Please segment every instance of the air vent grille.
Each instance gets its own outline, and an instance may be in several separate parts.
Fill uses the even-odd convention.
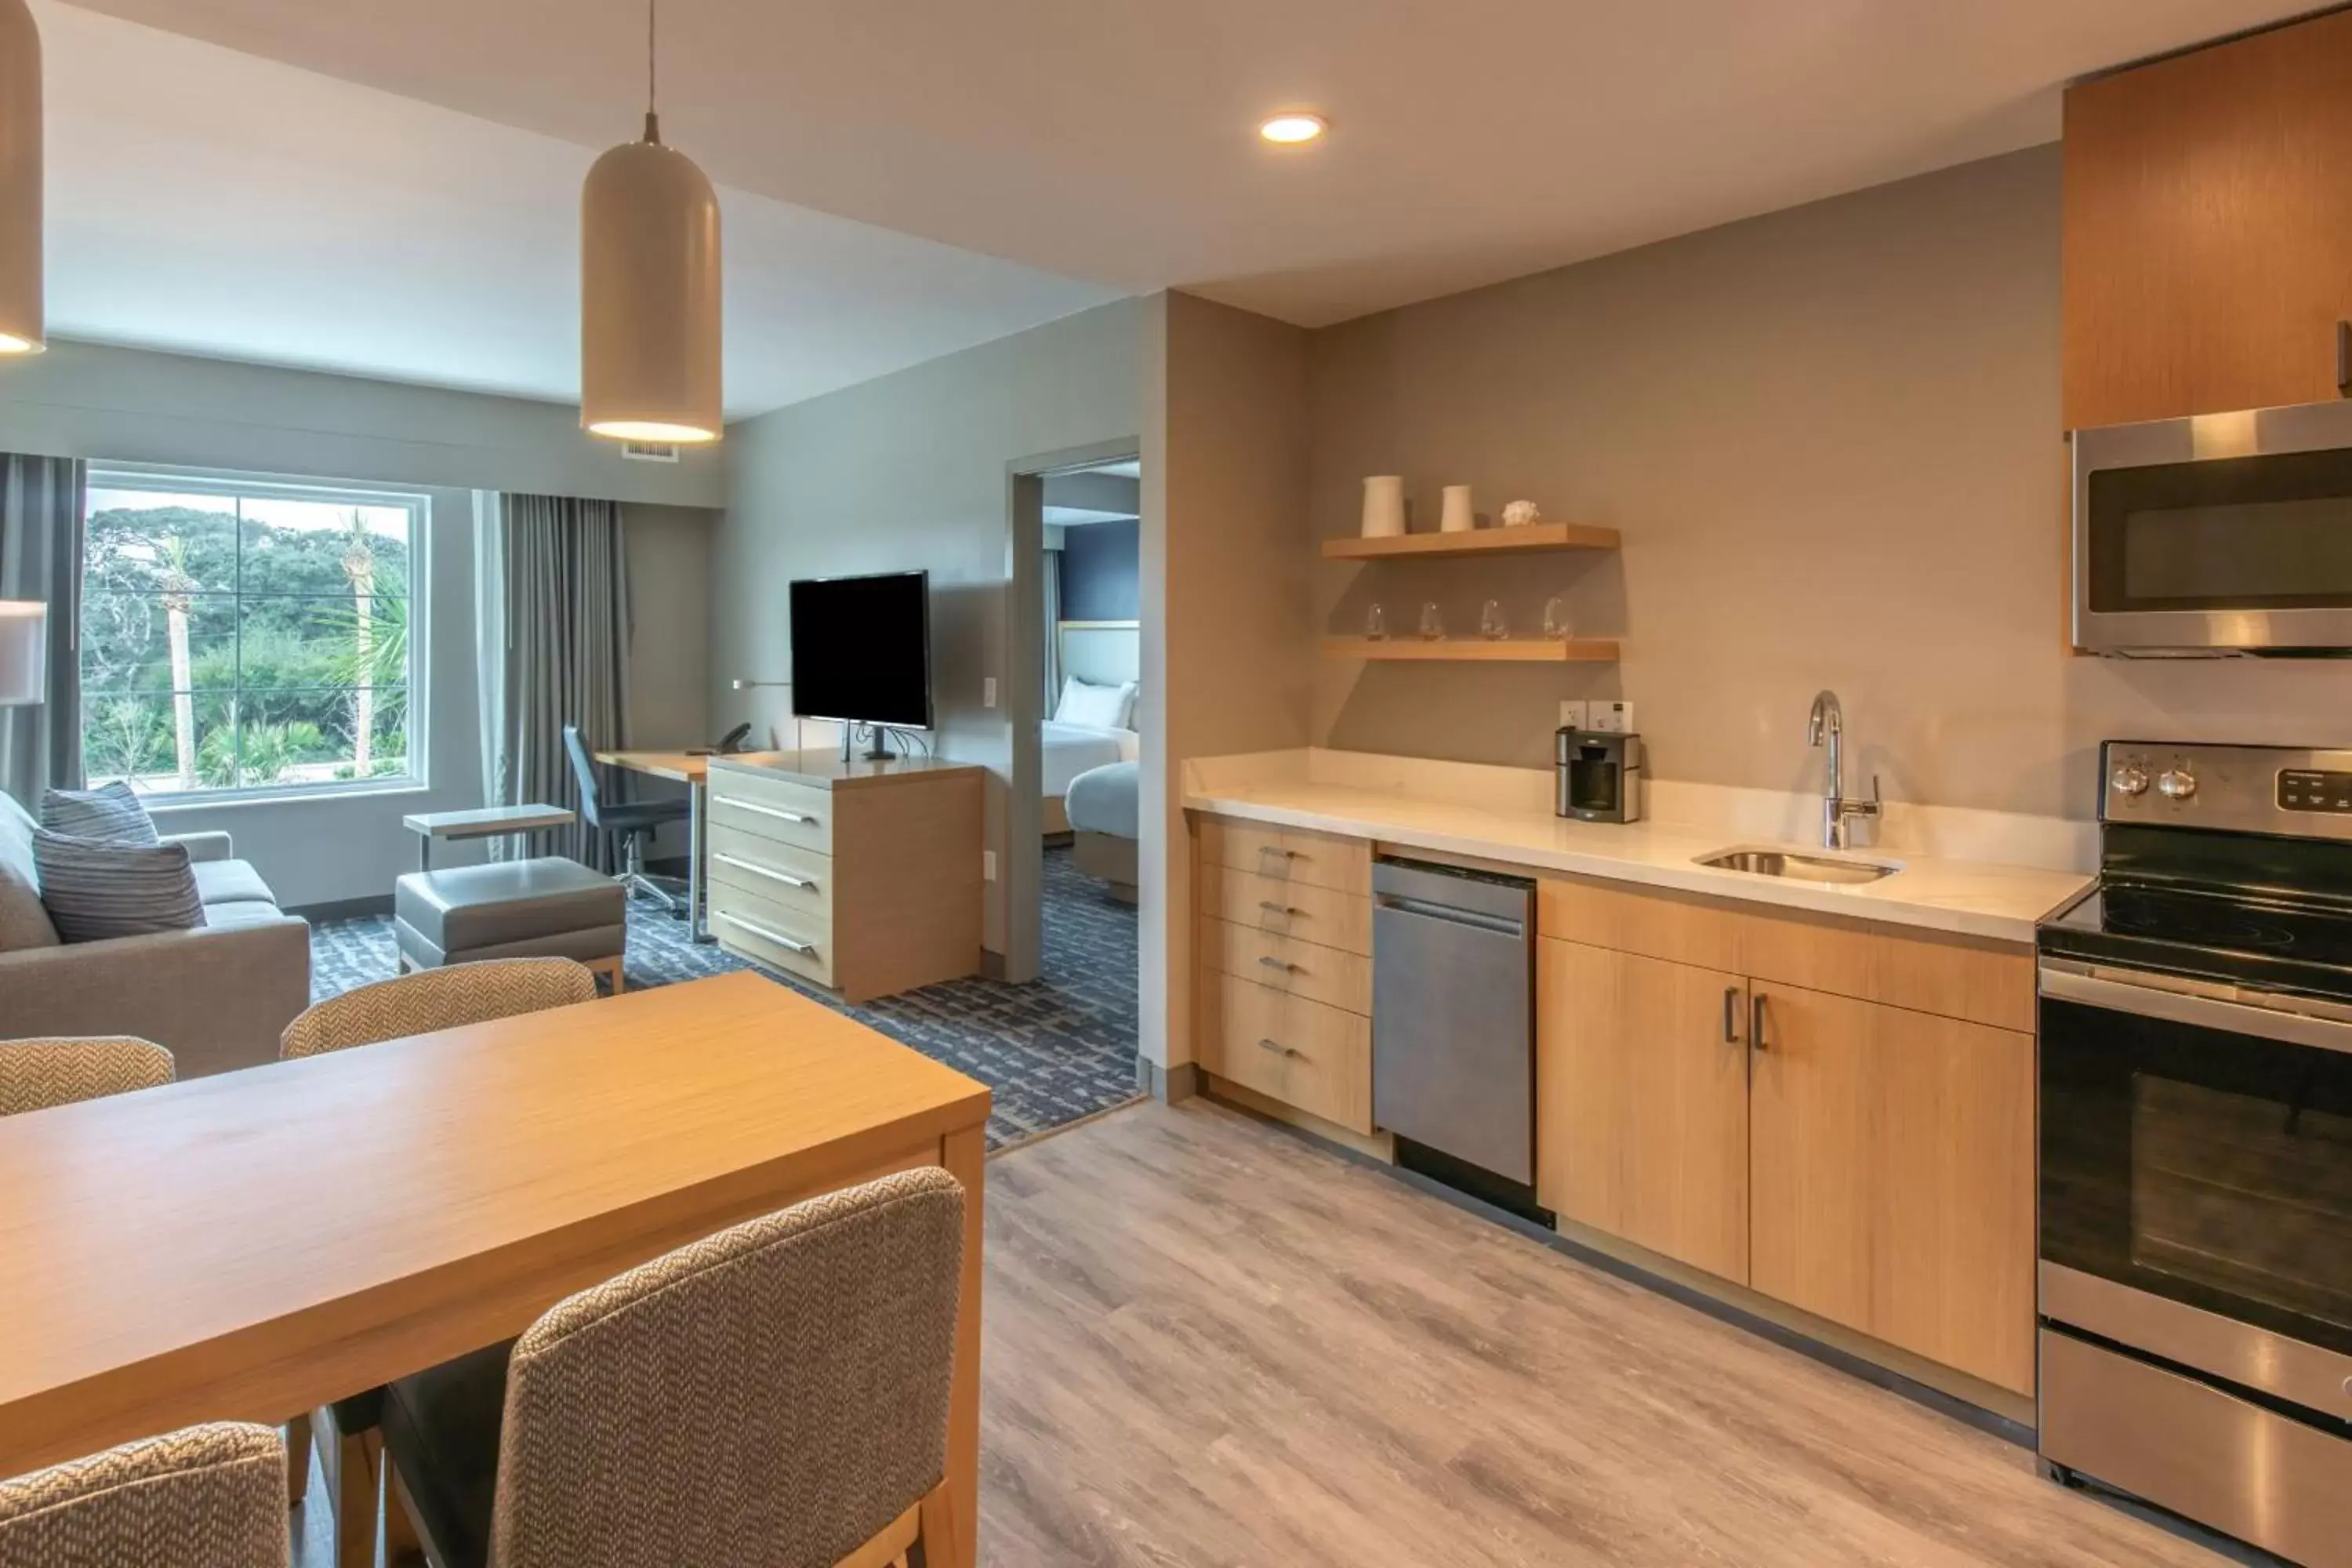
[[[679,447],[675,444],[641,441],[625,441],[622,447],[622,456],[630,460],[674,464],[679,462]]]

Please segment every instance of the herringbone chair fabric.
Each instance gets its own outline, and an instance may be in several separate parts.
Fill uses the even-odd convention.
[[[168,1049],[141,1038],[122,1037],[0,1041],[0,1117],[169,1084],[174,1079],[174,1059]]]
[[[928,1167],[820,1197],[698,1242],[555,1305],[518,1341],[509,1361],[492,1530],[493,1568],[636,1568],[653,1563],[830,1568],[909,1509],[943,1478],[962,1248],[964,1192],[946,1171]]]
[[[590,1001],[597,998],[596,978],[589,968],[568,958],[535,958],[480,962],[429,970],[362,986],[310,1007],[288,1026],[281,1037],[281,1058],[299,1058]]]
[[[286,1568],[289,1559],[285,1447],[277,1431],[255,1425],[201,1425],[0,1482],[0,1568]]]

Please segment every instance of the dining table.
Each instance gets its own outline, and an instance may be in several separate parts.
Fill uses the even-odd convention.
[[[992,1102],[987,1087],[766,977],[747,971],[0,1119],[0,1478],[205,1420],[278,1423],[518,1334],[558,1300],[690,1241],[807,1197],[906,1169],[944,1166],[967,1195],[947,1476],[956,1529],[944,1557],[962,1568],[974,1561],[985,1125]]]

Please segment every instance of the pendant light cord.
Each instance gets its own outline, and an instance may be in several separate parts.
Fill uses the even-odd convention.
[[[645,141],[658,143],[659,138],[656,108],[656,24],[657,0],[647,0],[647,103]]]

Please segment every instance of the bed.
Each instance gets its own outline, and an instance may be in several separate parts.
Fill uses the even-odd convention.
[[[1139,628],[1136,622],[1061,621],[1055,627],[1059,694],[1054,714],[1043,722],[1040,732],[1044,834],[1050,841],[1060,842],[1074,831],[1066,808],[1066,795],[1075,779],[1091,770],[1139,757],[1139,736],[1133,727],[1132,712],[1139,672]]]
[[[1129,904],[1137,902],[1139,763],[1132,759],[1091,769],[1071,781],[1066,796],[1067,816],[1074,834],[1074,862],[1081,872],[1105,881],[1112,897]]]

